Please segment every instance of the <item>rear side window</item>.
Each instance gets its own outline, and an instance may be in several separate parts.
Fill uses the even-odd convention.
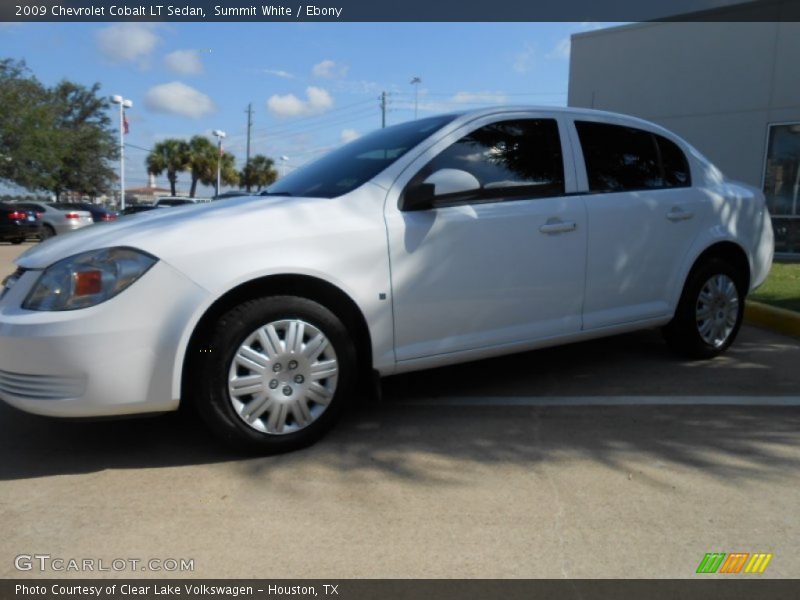
[[[691,179],[689,167],[687,160],[682,150],[673,142],[659,135],[654,135],[657,142],[663,168],[664,187],[686,187],[691,185]]]
[[[576,121],[576,125],[585,161],[590,190],[596,192],[612,192],[680,187],[690,185],[689,167],[683,152],[672,142],[662,137],[639,129],[603,123]]]

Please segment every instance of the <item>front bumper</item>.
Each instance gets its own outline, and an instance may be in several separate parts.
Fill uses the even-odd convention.
[[[173,380],[179,344],[190,317],[207,296],[207,292],[161,260],[129,288],[111,300],[90,308],[72,311],[52,312],[29,311],[19,308],[41,272],[25,271],[17,282],[0,300],[0,399],[24,411],[50,416],[77,417],[109,416],[175,410],[180,400],[173,393]]]

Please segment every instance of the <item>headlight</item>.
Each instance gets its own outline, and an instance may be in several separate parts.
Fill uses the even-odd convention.
[[[64,259],[46,268],[21,307],[29,310],[48,311],[57,311],[81,309],[99,304],[117,295],[131,285],[156,263],[157,259],[143,252],[131,248],[119,247],[91,251]]]

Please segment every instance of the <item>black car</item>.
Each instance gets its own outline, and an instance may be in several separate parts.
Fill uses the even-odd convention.
[[[134,205],[129,205],[122,211],[122,215],[126,215],[135,214],[148,211],[153,210],[157,208],[154,204],[136,204]]]
[[[42,232],[41,216],[37,212],[29,210],[25,210],[13,205],[9,204],[0,203],[0,240],[5,241],[10,241],[15,244],[21,244],[27,237],[41,236]]]
[[[116,220],[119,215],[115,212],[107,209],[100,205],[93,204],[88,202],[67,202],[54,204],[55,207],[64,210],[82,210],[90,212],[95,223],[100,222],[107,222]]]

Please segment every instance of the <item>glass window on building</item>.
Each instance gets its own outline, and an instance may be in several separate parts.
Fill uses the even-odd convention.
[[[764,180],[764,190],[769,210],[772,216],[775,233],[775,253],[800,254],[800,123],[785,124],[771,125],[769,131]]]

